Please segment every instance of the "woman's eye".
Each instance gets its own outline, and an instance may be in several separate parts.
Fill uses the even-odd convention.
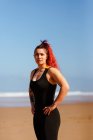
[[[45,56],[44,55],[43,53],[38,54],[37,52],[35,55],[35,57],[41,56]]]
[[[35,56],[38,56],[38,54],[35,54]]]
[[[41,54],[42,57],[44,54]]]

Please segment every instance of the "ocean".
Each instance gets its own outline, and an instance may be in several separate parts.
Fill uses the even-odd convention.
[[[3,92],[5,93],[0,93],[0,107],[30,107],[30,103],[29,96],[28,92]],[[69,93],[67,94],[62,102],[62,104],[67,104],[71,103],[69,104],[84,102],[93,102],[93,92],[89,92],[73,91],[69,91],[71,92],[67,92]],[[58,92],[56,92],[55,97],[56,98],[58,94]]]

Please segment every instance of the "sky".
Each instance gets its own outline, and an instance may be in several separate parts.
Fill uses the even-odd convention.
[[[67,80],[70,86],[70,91],[93,91],[93,51],[93,0],[54,0],[56,1],[50,0],[0,0],[0,92],[28,91],[30,73],[33,69],[37,67],[34,60],[33,55],[34,50],[36,46],[40,44],[40,40],[46,39],[51,45],[58,62],[61,71],[64,76]]]

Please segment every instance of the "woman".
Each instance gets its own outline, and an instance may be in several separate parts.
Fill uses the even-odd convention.
[[[33,123],[35,132],[37,139],[38,140],[57,140],[58,136],[58,132],[60,124],[60,115],[58,110],[57,107],[63,100],[69,89],[69,86],[67,82],[63,76],[58,69],[58,66],[52,50],[50,45],[46,40],[42,42],[41,43],[41,44],[35,48],[34,53],[34,57],[38,67],[31,72],[30,81],[29,91],[29,95],[31,103],[31,110],[33,115]],[[55,92],[57,84],[60,86],[59,94],[58,95],[56,99],[54,101]]]

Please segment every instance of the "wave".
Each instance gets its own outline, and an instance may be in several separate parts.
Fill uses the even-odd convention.
[[[29,95],[29,93],[27,92],[0,92],[0,97],[28,97]],[[69,92],[68,92],[67,96],[93,96],[93,92],[89,92],[75,91],[71,91]],[[57,96],[59,92],[57,91],[55,94],[55,96]]]
[[[28,92],[3,92],[5,93],[0,93],[0,97],[25,97],[29,96]]]

